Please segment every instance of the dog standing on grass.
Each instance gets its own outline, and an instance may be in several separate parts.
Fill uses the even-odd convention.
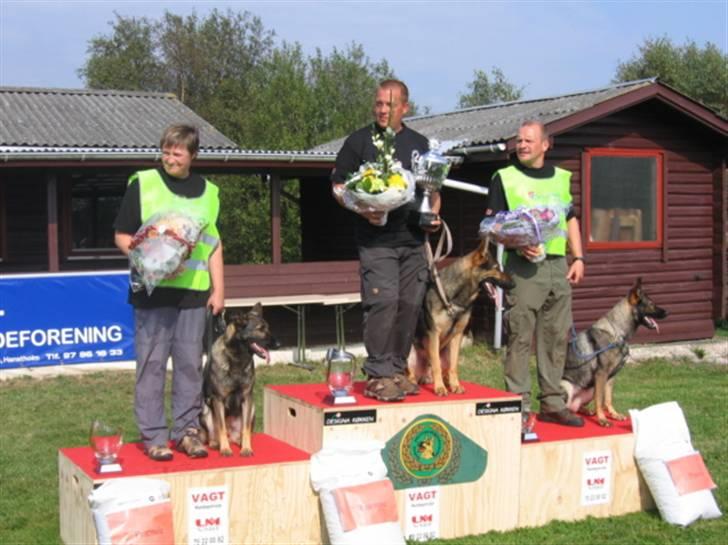
[[[612,426],[607,417],[620,421],[627,418],[615,410],[612,401],[614,377],[625,364],[629,351],[628,342],[640,325],[659,332],[659,328],[655,320],[667,318],[668,312],[654,303],[642,288],[642,279],[638,278],[626,297],[622,298],[608,313],[597,321],[587,330],[578,334],[569,344],[563,378],[561,384],[567,395],[566,405],[570,411],[592,415],[595,413],[585,407],[594,399],[597,419],[600,425],[606,427]]]
[[[203,373],[203,410],[200,418],[203,432],[209,442],[210,449],[219,449],[221,456],[232,456],[232,451],[228,435],[241,446],[240,456],[253,456],[251,441],[255,415],[253,395],[255,380],[254,356],[258,356],[270,362],[269,349],[277,348],[280,344],[273,338],[268,324],[263,317],[261,304],[257,303],[249,312],[228,313],[230,318],[222,333],[215,340],[209,339],[212,345]]]
[[[487,290],[491,297],[495,297],[495,286],[510,290],[514,285],[509,275],[503,271],[489,250],[488,240],[482,242],[477,249],[459,258],[438,272],[447,303],[443,300],[435,284],[431,283],[426,292],[415,333],[414,344],[408,359],[408,378],[414,382],[433,382],[436,395],[445,396],[449,392],[462,394],[465,390],[459,382],[458,371],[459,350],[462,338],[471,316],[472,308],[482,289]]]

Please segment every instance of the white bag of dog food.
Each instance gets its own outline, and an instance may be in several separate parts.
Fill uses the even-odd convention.
[[[680,407],[677,402],[667,402],[639,410],[629,410],[635,437],[635,458],[663,519],[672,524],[686,526],[701,518],[708,519],[720,517],[721,513],[711,491],[715,486],[703,463],[702,458],[693,448],[687,423]]]
[[[119,478],[106,481],[99,487],[92,491],[88,498],[96,528],[99,545],[168,545],[175,542],[173,528],[172,510],[170,499],[170,485],[166,481],[146,478]]]
[[[398,512],[392,483],[387,477],[387,470],[380,453],[385,445],[378,441],[334,441],[312,456],[310,473],[312,486],[319,496],[331,545],[406,545],[398,518]]]

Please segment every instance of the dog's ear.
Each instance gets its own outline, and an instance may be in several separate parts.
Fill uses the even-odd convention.
[[[482,239],[480,244],[479,247],[479,252],[484,258],[489,251],[490,247],[490,238],[488,235],[486,238]]]
[[[639,303],[642,295],[642,278],[638,277],[631,289],[629,293],[628,298],[630,305],[635,306]]]
[[[253,307],[250,312],[251,313],[257,315],[258,317],[262,317],[263,313],[263,308],[261,303],[257,302]]]
[[[225,342],[230,342],[235,335],[236,329],[236,321],[238,320],[233,320],[226,326],[224,336]]]

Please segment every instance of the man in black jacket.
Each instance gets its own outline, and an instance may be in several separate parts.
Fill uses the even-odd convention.
[[[398,401],[419,392],[419,387],[406,379],[406,360],[412,344],[417,318],[426,286],[428,271],[424,248],[425,233],[419,225],[418,209],[422,199],[422,192],[418,188],[416,199],[388,213],[385,225],[378,225],[384,213],[363,211],[356,217],[356,241],[359,253],[364,324],[363,337],[368,356],[363,368],[368,378],[365,395],[384,401]],[[403,168],[410,170],[412,151],[427,152],[428,139],[402,123],[402,118],[409,110],[407,85],[397,80],[385,80],[378,85],[373,111],[376,122],[354,132],[347,138],[337,156],[336,165],[331,177],[334,188],[343,184],[363,163],[376,160],[377,152],[372,139],[373,135],[382,133],[390,126],[395,132],[395,159],[401,162]],[[440,193],[432,193],[432,209],[436,214],[440,208]],[[438,218],[427,230],[439,230],[440,222]],[[333,192],[338,201],[343,207],[343,201],[338,192]]]

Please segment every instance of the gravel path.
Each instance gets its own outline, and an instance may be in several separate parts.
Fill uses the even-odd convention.
[[[710,340],[678,343],[671,343],[644,345],[630,345],[630,362],[638,362],[658,357],[667,358],[684,358],[699,362],[709,362],[728,365],[728,337]],[[136,364],[132,361],[96,364],[62,365],[41,367],[0,370],[0,381],[22,376],[41,378],[62,375],[70,376],[93,372],[112,370],[134,370]],[[286,363],[292,361],[292,350],[280,350],[271,352],[271,363]],[[306,350],[309,361],[321,361],[324,357],[326,350],[315,347]],[[365,355],[363,344],[347,346],[347,350],[356,355]]]

